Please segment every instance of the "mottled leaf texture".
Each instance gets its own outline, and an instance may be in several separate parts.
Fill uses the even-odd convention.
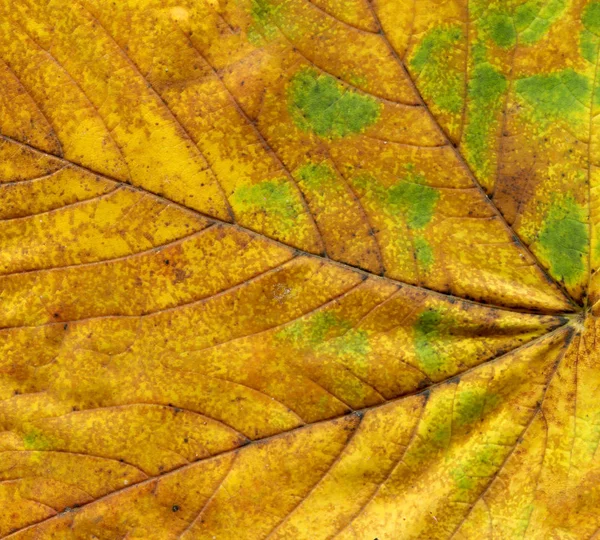
[[[591,539],[600,537],[600,95],[600,0],[0,0],[0,536],[14,540],[203,540]]]

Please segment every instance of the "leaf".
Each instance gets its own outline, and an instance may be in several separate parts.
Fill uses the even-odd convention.
[[[592,538],[600,531],[599,392],[600,221],[597,210],[597,67],[600,42],[600,3],[559,0],[456,1],[348,0],[127,0],[120,3],[21,0],[0,2],[0,418],[0,536],[13,539],[72,538],[366,539],[425,538]]]

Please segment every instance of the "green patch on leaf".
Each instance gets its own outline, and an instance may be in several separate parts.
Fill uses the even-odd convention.
[[[585,28],[580,32],[580,51],[583,57],[590,62],[596,63],[598,57],[598,53],[600,42],[600,2],[592,2],[585,7],[582,16],[582,22]]]
[[[589,106],[591,94],[591,85],[589,79],[569,68],[558,72],[542,75],[537,75],[521,79],[516,82],[516,89],[518,96],[532,107],[533,120],[547,124],[557,120],[562,120],[573,126],[589,121]]]
[[[37,429],[34,428],[23,434],[23,443],[26,450],[34,450],[41,451],[48,450],[52,446],[49,440],[45,437],[43,433]]]
[[[387,188],[379,183],[377,179],[368,174],[355,177],[354,182],[357,187],[366,191],[368,197],[376,198],[383,204],[387,212],[393,217],[402,216],[410,229],[422,229],[431,221],[438,200],[440,196],[437,189],[426,185],[426,178],[421,174],[415,171],[412,163],[405,166],[406,173],[397,184]]]
[[[414,338],[415,350],[418,362],[427,374],[434,373],[442,369],[445,362],[444,356],[436,349],[435,344],[440,338],[442,332],[448,324],[444,319],[442,311],[433,309],[422,312],[419,316],[414,327]]]
[[[345,362],[350,363],[354,366],[364,370],[368,365],[367,356],[371,349],[367,332],[361,329],[350,329],[337,338],[333,339],[324,346],[324,352],[344,358]]]
[[[563,201],[553,204],[548,211],[540,233],[539,238],[542,254],[550,266],[550,273],[553,277],[570,285],[578,283],[585,273],[584,259],[588,252],[588,231],[586,211],[578,205],[571,196]]]
[[[231,198],[232,207],[236,213],[257,213],[261,212],[270,217],[280,220],[284,226],[292,226],[297,218],[302,212],[302,206],[297,195],[287,181],[266,181],[253,185],[240,186],[234,193]]]
[[[484,411],[496,407],[500,400],[499,395],[480,390],[466,390],[468,391],[459,392],[456,397],[455,410],[455,421],[458,426],[463,426],[472,423],[483,416]]]
[[[474,65],[478,65],[487,61],[487,51],[486,47],[482,41],[478,40],[473,43],[471,50],[471,55]]]
[[[414,244],[416,256],[417,261],[420,267],[427,270],[433,265],[434,259],[433,251],[428,241],[422,237],[418,236],[414,240]]]
[[[312,163],[308,163],[299,168],[297,172],[297,176],[300,184],[305,186],[311,190],[317,190],[322,188],[335,179],[334,171],[327,165],[322,163],[318,164]]]
[[[336,348],[339,354],[343,355],[362,356],[366,355],[370,349],[367,333],[363,330],[350,330],[341,337],[337,339]]]
[[[312,131],[320,136],[329,137],[342,137],[359,132],[376,122],[380,113],[380,104],[372,97],[347,88],[333,77],[328,75],[320,75],[313,69],[301,69],[292,79],[288,88],[288,109],[296,125],[304,131]]]
[[[529,0],[515,9],[515,24],[519,37],[519,41],[524,44],[533,44],[543,37],[558,18],[564,10],[567,4],[567,0]]]
[[[290,341],[297,346],[314,346],[322,343],[333,329],[347,331],[351,328],[350,324],[331,311],[320,311],[308,319],[296,322],[288,326],[276,334],[277,338]]]
[[[580,52],[583,57],[590,62],[595,63],[597,59],[598,55],[598,49],[600,42],[600,38],[595,34],[585,29],[580,32]]]
[[[276,334],[277,339],[284,340],[294,347],[303,348],[317,349],[326,353],[355,358],[360,360],[366,356],[370,350],[369,339],[366,331],[359,329],[353,329],[351,323],[338,315],[330,311],[321,311],[306,320],[298,321],[288,326]]]
[[[585,8],[582,15],[582,22],[587,30],[592,33],[596,35],[600,36],[600,2],[595,1],[588,4]]]
[[[252,0],[250,13],[254,22],[248,29],[248,39],[253,44],[259,46],[263,40],[270,40],[274,38],[277,32],[277,27],[273,21],[273,17],[277,16],[278,12],[282,6],[274,6],[269,2],[265,0]]]
[[[494,473],[502,462],[504,457],[502,447],[495,445],[487,445],[482,448],[478,449],[457,467],[450,472],[457,488],[469,491],[476,487],[477,483],[490,476]]]
[[[389,189],[388,194],[388,202],[390,206],[397,208],[405,215],[408,226],[412,229],[422,229],[431,221],[435,206],[439,198],[439,193],[437,189],[408,181],[404,181]]]
[[[552,25],[559,17],[566,7],[567,0],[529,0],[516,7],[512,12],[509,2],[500,2],[497,7],[491,8],[489,2],[477,2],[477,9],[471,9],[473,17],[478,20],[477,24],[482,31],[484,36],[488,38],[499,47],[508,48],[515,46],[518,38],[521,45],[530,45],[540,40],[549,30]]]
[[[467,475],[462,467],[458,467],[453,469],[450,473],[454,480],[457,488],[468,491],[473,489],[475,487],[476,483],[474,478]]]
[[[481,23],[484,30],[491,40],[497,45],[503,48],[507,48],[513,46],[516,42],[516,29],[512,17],[505,13],[497,12],[492,12],[485,17]]]
[[[467,160],[480,179],[486,179],[493,174],[493,160],[496,148],[497,135],[496,131],[500,120],[498,114],[503,107],[502,98],[507,89],[507,83],[505,77],[485,61],[475,67],[469,81],[468,94],[469,98],[468,115],[468,121],[465,133],[465,148]]]
[[[457,46],[463,36],[462,30],[458,25],[445,28],[434,28],[427,33],[418,46],[410,61],[411,66],[418,77],[420,90],[425,98],[432,101],[439,109],[457,114],[462,111],[464,100],[462,93],[463,85],[463,75],[458,68],[454,68],[449,65],[449,58],[458,51]]]

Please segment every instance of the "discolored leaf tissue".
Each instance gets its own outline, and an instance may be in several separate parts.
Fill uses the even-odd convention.
[[[78,539],[358,540],[435,539],[584,539],[600,537],[600,85],[600,1],[575,0],[0,0],[0,536],[13,540]]]

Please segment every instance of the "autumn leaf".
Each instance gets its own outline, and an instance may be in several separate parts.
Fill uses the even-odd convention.
[[[600,50],[600,2],[593,0],[151,0],[0,0],[0,536],[12,539],[217,539],[596,538],[600,533],[600,321],[600,93],[597,69]]]

